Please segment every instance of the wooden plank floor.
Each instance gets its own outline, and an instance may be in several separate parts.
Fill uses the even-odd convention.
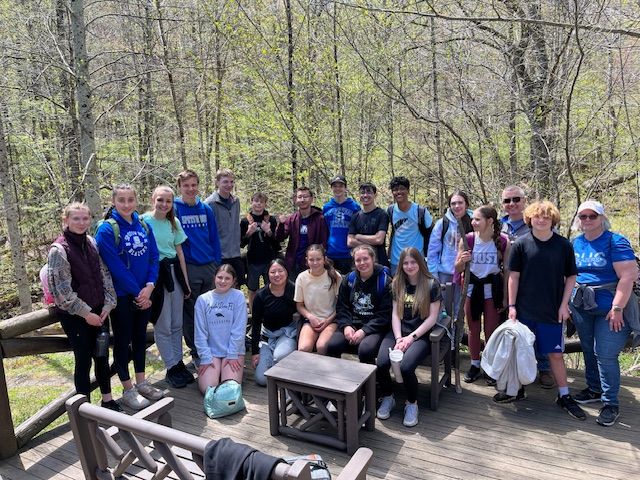
[[[420,424],[410,429],[402,426],[402,389],[397,388],[398,405],[387,421],[376,420],[376,432],[360,432],[360,444],[375,451],[369,474],[370,479],[564,479],[587,478],[612,479],[633,478],[640,469],[640,379],[626,377],[621,390],[621,417],[615,426],[606,428],[595,424],[599,404],[586,405],[588,419],[584,423],[573,419],[554,404],[555,390],[543,390],[536,384],[527,387],[528,399],[504,406],[491,401],[495,391],[481,381],[465,386],[460,396],[451,389],[443,392],[438,413],[428,409],[428,386],[420,385]],[[174,428],[212,439],[228,437],[278,456],[318,453],[327,461],[334,475],[340,472],[349,459],[344,452],[283,436],[273,437],[269,435],[266,399],[266,389],[256,386],[252,379],[253,370],[246,367],[243,387],[247,411],[233,416],[217,420],[208,419],[202,411],[202,398],[195,384],[179,390],[169,390],[162,373],[150,379],[176,399],[172,414]],[[79,479],[83,476],[68,423],[34,439],[15,456],[0,463],[0,478],[9,480],[36,479]],[[569,371],[570,390],[574,392],[584,388],[581,371]],[[130,478],[149,478],[149,474],[131,470]],[[427,369],[421,367],[418,372],[422,382],[428,379]]]

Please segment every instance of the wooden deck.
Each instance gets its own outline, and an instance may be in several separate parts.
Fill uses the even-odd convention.
[[[497,405],[491,400],[496,391],[480,381],[466,386],[460,396],[452,389],[444,391],[438,413],[428,409],[428,386],[420,385],[420,423],[414,428],[403,427],[400,402],[387,421],[376,420],[375,432],[360,431],[360,444],[374,450],[374,459],[368,475],[372,479],[509,479],[513,478],[558,479],[592,478],[607,479],[634,478],[640,470],[640,379],[626,377],[621,390],[621,416],[616,426],[605,428],[594,423],[599,404],[586,405],[588,419],[584,423],[573,419],[554,404],[555,390],[543,390],[536,384],[527,387],[528,399],[508,405]],[[213,439],[225,437],[254,446],[267,453],[280,456],[319,453],[328,463],[333,474],[339,473],[348,460],[347,453],[283,436],[269,436],[266,389],[257,386],[252,379],[253,369],[245,366],[244,396],[248,411],[218,420],[208,419],[202,411],[202,398],[195,384],[180,390],[169,390],[162,373],[150,379],[176,399],[172,414],[174,428]],[[68,423],[34,439],[15,456],[0,463],[0,478],[13,480],[32,479],[79,479],[83,476]],[[569,371],[571,392],[584,388],[581,371]],[[427,368],[419,368],[422,381],[428,378]],[[397,399],[404,399],[402,390],[397,388]],[[150,478],[142,472],[138,478]]]

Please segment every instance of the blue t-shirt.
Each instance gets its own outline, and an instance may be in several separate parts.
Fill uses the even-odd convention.
[[[628,240],[624,236],[606,231],[595,240],[589,241],[581,234],[573,243],[576,263],[578,270],[577,283],[595,286],[619,281],[613,266],[613,262],[620,262],[635,259],[633,250]],[[599,310],[607,311],[612,307],[613,295],[610,291],[598,288],[595,292],[595,299]]]
[[[349,230],[350,222],[355,212],[360,211],[360,207],[353,199],[347,198],[344,202],[339,203],[333,198],[323,206],[323,214],[329,230],[329,235],[327,253],[330,258],[345,259],[350,257],[350,249],[347,245],[347,237]]]
[[[302,259],[305,255],[307,249],[309,245],[308,224],[309,216],[301,219],[298,248],[296,252],[296,256],[295,263],[298,264]]]
[[[391,248],[391,264],[396,265],[398,264],[400,254],[403,249],[407,247],[416,247],[424,258],[424,239],[420,231],[418,215],[418,204],[412,202],[410,208],[407,212],[403,212],[398,208],[397,204],[394,203],[392,219],[390,219],[393,225],[394,231]],[[425,209],[425,226],[430,227],[432,223],[431,215]]]

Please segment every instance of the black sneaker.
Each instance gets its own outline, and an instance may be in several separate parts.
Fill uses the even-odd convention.
[[[124,411],[116,401],[112,399],[112,400],[106,402],[102,400],[101,406],[108,409],[116,412],[123,413]]]
[[[609,405],[605,405],[600,411],[596,421],[599,425],[606,426],[610,426],[614,425],[616,421],[619,416],[619,409],[617,406]]]
[[[602,394],[593,391],[587,387],[573,396],[574,399],[577,403],[584,404],[596,402],[600,402]]]
[[[178,364],[177,364],[167,370],[165,379],[170,386],[174,388],[182,388],[186,387],[186,380],[183,378],[181,370]]]
[[[497,382],[496,380],[489,376],[485,373],[485,380],[487,385],[490,386],[496,386]]]
[[[473,365],[472,364],[469,370],[463,377],[464,382],[468,383],[472,383],[473,382],[480,377],[481,373],[481,369],[480,368]]]
[[[555,403],[560,407],[567,412],[573,417],[577,419],[582,421],[586,420],[586,414],[582,409],[576,402],[570,394],[565,395],[561,397],[559,393]]]
[[[177,365],[179,368],[180,373],[187,384],[192,384],[195,380],[195,379],[193,375],[187,368],[183,361],[180,361]]]
[[[527,397],[526,391],[523,385],[518,391],[516,396],[512,396],[508,395],[505,391],[501,391],[494,395],[493,400],[494,402],[503,404],[526,399]]]

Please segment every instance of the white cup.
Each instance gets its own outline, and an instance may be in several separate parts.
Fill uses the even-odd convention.
[[[403,383],[403,380],[400,367],[400,364],[405,354],[400,350],[393,350],[389,347],[389,356],[391,363],[391,367],[395,377],[396,383]]]

